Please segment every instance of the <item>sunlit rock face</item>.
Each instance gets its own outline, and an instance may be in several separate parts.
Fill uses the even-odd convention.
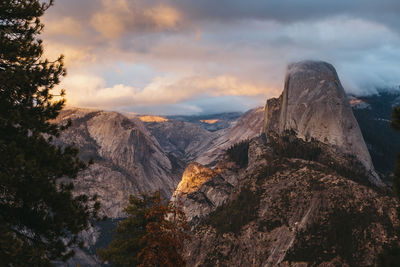
[[[334,67],[330,63],[315,61],[304,61],[288,65],[283,94],[278,98],[270,99],[266,102],[265,110],[263,132],[274,131],[280,133],[286,130],[293,130],[302,138],[306,140],[314,138],[321,142],[335,146],[341,151],[356,156],[362,163],[370,174],[370,178],[371,182],[381,185],[382,183],[375,171],[368,151],[357,122],[354,116],[348,100]]]
[[[169,155],[162,150],[158,142],[148,131],[140,120],[136,118],[130,118],[115,112],[108,112],[79,109],[69,109],[62,112],[58,119],[60,121],[72,120],[72,127],[65,131],[57,142],[62,145],[73,144],[80,150],[80,157],[85,160],[93,159],[95,163],[81,172],[75,182],[75,193],[98,194],[102,205],[102,212],[109,217],[115,218],[124,217],[123,210],[131,194],[137,195],[141,192],[160,190],[165,197],[169,198],[180,179],[183,170],[177,162],[172,163]]]
[[[181,182],[178,185],[171,199],[173,201],[179,201],[182,205],[183,210],[187,216],[188,220],[195,221],[207,214],[214,209],[214,207],[219,205],[226,199],[226,190],[232,190],[232,185],[224,180],[224,178],[220,175],[218,171],[209,169],[207,167],[197,163],[190,163],[184,171]]]
[[[196,163],[190,163],[186,168],[182,176],[182,180],[181,181],[178,185],[174,193],[174,195],[178,194],[182,195],[183,194],[188,194],[196,191],[215,174],[212,170],[200,164]]]

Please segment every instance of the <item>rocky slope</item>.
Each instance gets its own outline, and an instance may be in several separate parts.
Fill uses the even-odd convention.
[[[110,218],[124,217],[122,210],[126,204],[130,194],[160,189],[165,197],[170,197],[179,180],[182,173],[182,169],[175,159],[162,150],[158,142],[148,131],[141,121],[135,118],[128,118],[116,112],[95,111],[83,109],[68,109],[61,113],[57,122],[64,122],[71,118],[72,126],[62,134],[57,142],[62,145],[73,144],[80,149],[80,157],[85,160],[94,159],[94,164],[80,174],[75,183],[75,189],[76,193],[98,194],[102,207],[102,212]]]
[[[180,121],[189,122],[197,125],[211,132],[217,131],[231,127],[233,123],[237,121],[237,119],[243,114],[240,112],[227,112],[229,113],[209,114],[198,115],[176,116],[168,116],[167,118]]]
[[[374,265],[385,244],[398,244],[397,229],[399,223],[397,215],[398,203],[392,195],[367,182],[362,165],[350,155],[340,154],[330,146],[314,140],[307,143],[288,132],[282,136],[274,135],[255,137],[249,143],[247,167],[242,167],[227,156],[219,162],[213,172],[197,165],[194,174],[201,173],[200,183],[196,184],[196,189],[183,192],[175,191],[173,199],[181,200],[191,222],[193,238],[185,246],[185,255],[188,266],[367,266]]]
[[[281,133],[286,130],[293,130],[302,138],[306,140],[312,138],[334,146],[342,152],[354,155],[360,160],[370,174],[369,179],[376,184],[382,185],[381,181],[374,169],[371,158],[356,120],[354,116],[348,100],[334,67],[328,63],[315,61],[304,61],[292,64],[288,67],[283,94],[277,99],[268,99],[265,109],[264,128],[264,132],[274,131]]]
[[[212,141],[220,135],[216,132],[211,132],[193,123],[175,120],[170,120],[162,122],[144,122],[150,132],[157,140],[164,151],[173,155],[177,158],[186,163],[193,161],[201,154],[210,149],[212,145]]]
[[[208,149],[199,154],[195,160],[197,162],[210,167],[214,167],[217,162],[223,155],[227,149],[235,144],[244,140],[253,138],[261,134],[262,129],[263,125],[263,118],[264,108],[255,108],[250,110],[245,113],[229,128],[221,130],[216,132],[217,134],[216,138],[213,139]]]

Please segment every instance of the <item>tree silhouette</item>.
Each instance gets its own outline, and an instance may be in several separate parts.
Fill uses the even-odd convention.
[[[74,197],[72,193],[73,185],[72,181],[86,165],[77,158],[77,150],[71,147],[62,148],[54,146],[50,141],[69,125],[59,126],[50,122],[57,117],[64,105],[65,99],[55,100],[51,92],[65,74],[62,55],[52,63],[43,58],[43,43],[38,37],[44,26],[39,19],[54,1],[24,0],[1,0],[0,5],[0,261],[3,266],[48,266],[53,259],[66,259],[73,255],[72,247],[79,244],[78,233],[88,226],[88,219],[93,211],[94,215],[99,208],[98,203],[92,208],[88,205],[89,198],[84,195]],[[63,90],[60,96],[64,96]]]
[[[98,253],[103,261],[107,261],[113,264],[113,266],[138,266],[142,267],[155,266],[168,266],[175,267],[184,266],[185,262],[180,253],[183,248],[184,239],[190,238],[187,233],[188,227],[185,216],[179,203],[166,202],[161,198],[160,190],[150,194],[144,194],[141,199],[130,195],[129,204],[124,210],[128,217],[124,220],[120,222],[115,230],[114,237],[107,249],[99,249]]]

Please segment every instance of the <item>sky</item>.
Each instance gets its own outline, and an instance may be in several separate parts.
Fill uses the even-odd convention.
[[[282,90],[286,68],[289,63],[307,59],[328,61],[334,65],[345,89],[349,93],[359,95],[376,93],[378,88],[391,88],[399,90],[400,80],[400,0],[339,0],[331,1],[309,0],[102,0],[56,0],[54,4],[46,13],[42,20],[46,24],[42,37],[45,44],[46,56],[51,60],[63,53],[68,74],[59,86],[66,89],[67,106],[82,107],[160,115],[182,115],[207,114],[234,111],[244,111],[254,107],[263,105],[268,98],[279,96]]]

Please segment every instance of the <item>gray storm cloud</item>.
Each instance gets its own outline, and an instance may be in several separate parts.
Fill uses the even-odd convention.
[[[228,96],[243,97],[243,103],[261,104],[266,97],[275,96],[281,92],[285,68],[288,63],[305,59],[316,59],[328,61],[335,65],[347,92],[355,94],[374,94],[378,88],[397,88],[400,83],[400,18],[400,0],[310,1],[280,1],[204,0],[200,1],[190,0],[98,0],[94,1],[58,0],[45,17],[46,28],[45,37],[50,55],[65,54],[70,75],[66,79],[72,104],[83,105],[81,94],[86,94],[91,106],[104,106],[116,109],[130,109],[129,103],[141,103],[150,108],[158,104],[189,106],[185,104],[189,100],[191,112],[205,109],[203,98],[222,98],[218,106],[229,105],[229,100],[224,104],[223,99]],[[126,84],[117,78],[122,77],[132,82]],[[157,98],[149,97],[149,92],[157,92]],[[98,81],[88,87],[86,80]],[[145,75],[138,70],[147,68]],[[128,66],[121,70],[120,64]],[[165,85],[158,81],[168,81]]]

